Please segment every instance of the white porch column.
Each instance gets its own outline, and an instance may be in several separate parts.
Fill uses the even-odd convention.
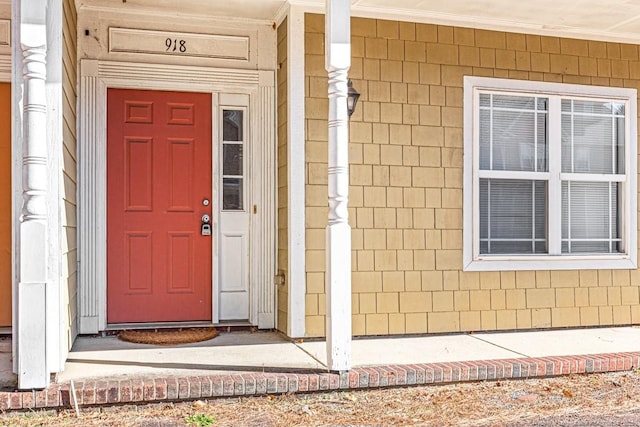
[[[17,302],[16,324],[14,328],[14,337],[18,341],[16,350],[18,383],[20,389],[43,388],[49,384],[46,353],[48,248],[47,227],[47,107],[46,84],[47,27],[46,22],[47,0],[13,0],[13,22],[16,39],[14,46],[14,107],[16,111],[14,142],[22,140],[22,190],[23,200],[19,231]],[[22,110],[17,109],[21,100]]]
[[[348,192],[349,186],[348,163],[348,150],[349,136],[347,102],[348,87],[347,86],[351,55],[350,42],[350,0],[326,0],[325,36],[326,56],[326,68],[329,74],[328,168],[329,221],[326,234],[326,328],[328,368],[332,371],[348,371],[351,367],[351,229],[348,222]]]

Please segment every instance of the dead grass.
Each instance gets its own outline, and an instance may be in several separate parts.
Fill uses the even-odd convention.
[[[305,426],[332,425],[419,425],[456,426],[505,425],[532,422],[549,415],[566,416],[573,414],[606,416],[635,409],[640,406],[640,371],[622,373],[584,375],[558,378],[475,383],[311,394],[296,394],[226,399],[169,404],[156,404],[136,407],[130,406],[85,409],[79,419],[70,411],[55,413],[11,413],[0,415],[0,425],[21,426],[47,425],[64,426],[185,426],[187,417],[203,414],[214,419],[213,426]]]

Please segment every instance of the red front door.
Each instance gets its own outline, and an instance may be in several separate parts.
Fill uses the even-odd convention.
[[[107,96],[107,323],[186,321],[211,320],[212,261],[211,236],[201,235],[201,218],[203,214],[211,215],[211,164],[211,94],[109,89]]]

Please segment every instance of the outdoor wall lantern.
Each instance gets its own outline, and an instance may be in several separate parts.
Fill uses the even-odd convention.
[[[349,80],[348,83],[348,87],[347,106],[349,118],[354,113],[357,102],[360,96],[360,93],[354,88],[351,80]]]

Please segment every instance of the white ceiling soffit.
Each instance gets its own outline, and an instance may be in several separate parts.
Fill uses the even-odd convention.
[[[141,14],[160,15],[172,14],[176,16],[194,16],[202,18],[209,17],[222,18],[236,20],[248,20],[273,21],[283,7],[287,6],[287,0],[75,0],[77,9],[85,7],[97,9],[121,11]]]
[[[488,29],[549,35],[560,35],[568,37],[634,43],[640,43],[640,1],[636,0],[451,0],[352,0],[352,16],[370,17]],[[290,0],[291,4],[298,5],[318,12],[324,10],[325,0]]]
[[[352,0],[352,16],[400,20],[528,33],[565,36],[569,37],[635,43],[640,43],[640,0],[435,0]],[[152,14],[164,14],[170,13],[180,16],[216,17],[232,19],[252,19],[275,22],[289,4],[299,6],[304,10],[315,12],[324,12],[325,0],[113,0],[75,0],[78,7],[92,7]]]

